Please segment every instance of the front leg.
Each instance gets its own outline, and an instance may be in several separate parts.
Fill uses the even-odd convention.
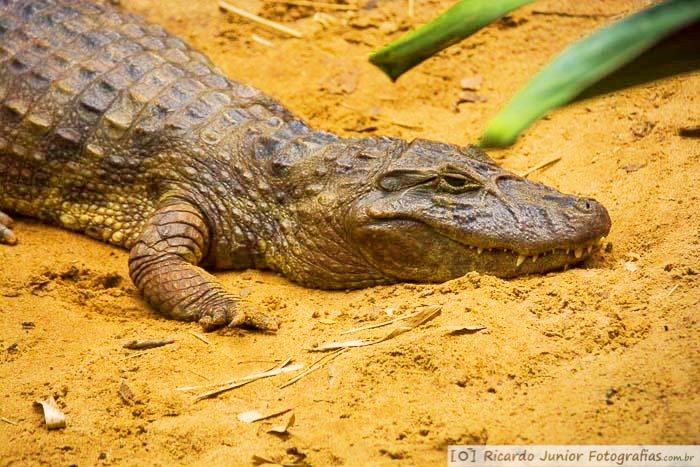
[[[206,255],[210,239],[210,232],[203,216],[196,207],[185,201],[173,199],[163,203],[147,222],[136,242],[131,248],[129,262],[130,276],[147,301],[159,312],[173,319],[200,322],[207,331],[221,327],[246,325],[267,330],[277,329],[275,321],[263,315],[247,316],[237,305],[237,299],[231,294],[211,275],[197,265]]]

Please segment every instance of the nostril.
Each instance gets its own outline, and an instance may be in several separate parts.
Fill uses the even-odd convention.
[[[578,199],[574,205],[578,210],[587,213],[594,209],[594,203],[592,200],[588,199]]]

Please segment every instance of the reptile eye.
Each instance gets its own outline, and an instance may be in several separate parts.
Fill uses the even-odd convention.
[[[443,191],[456,194],[480,188],[481,185],[476,181],[471,178],[461,174],[453,173],[443,174],[440,179],[439,188]]]
[[[465,178],[454,176],[448,175],[443,177],[443,179],[446,183],[452,187],[457,188],[462,188],[466,184],[466,180]]]

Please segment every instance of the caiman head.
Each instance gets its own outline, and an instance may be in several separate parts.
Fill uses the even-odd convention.
[[[463,147],[423,140],[406,143],[396,139],[341,140],[308,157],[284,179],[297,187],[304,178],[306,187],[292,204],[299,225],[298,232],[313,230],[311,242],[304,242],[311,262],[316,254],[326,259],[320,271],[303,274],[296,279],[308,285],[324,288],[347,288],[395,281],[441,282],[475,271],[505,278],[560,269],[586,260],[610,229],[611,222],[606,209],[595,200],[565,194],[539,183],[533,182],[502,169],[477,147]],[[344,282],[340,275],[332,280],[322,278],[323,269],[342,274],[342,264],[347,264],[350,273]]]

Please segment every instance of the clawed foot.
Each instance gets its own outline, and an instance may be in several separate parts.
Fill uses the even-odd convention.
[[[215,277],[196,265],[204,258],[210,239],[209,229],[204,217],[197,207],[174,197],[165,201],[146,223],[136,242],[131,248],[129,262],[130,276],[148,302],[162,314],[181,321],[198,321],[206,331],[227,327],[250,327],[264,331],[277,331],[278,325],[275,320],[258,313],[248,313],[239,307],[239,299],[225,290]]]
[[[279,327],[277,321],[273,318],[261,313],[246,313],[237,307],[228,307],[224,309],[219,308],[211,311],[202,313],[199,322],[205,331],[211,331],[225,327],[231,328],[236,327],[245,327],[267,332],[276,332]]]
[[[16,237],[14,233],[10,228],[14,221],[7,215],[0,211],[0,244],[16,245],[17,241]]]

